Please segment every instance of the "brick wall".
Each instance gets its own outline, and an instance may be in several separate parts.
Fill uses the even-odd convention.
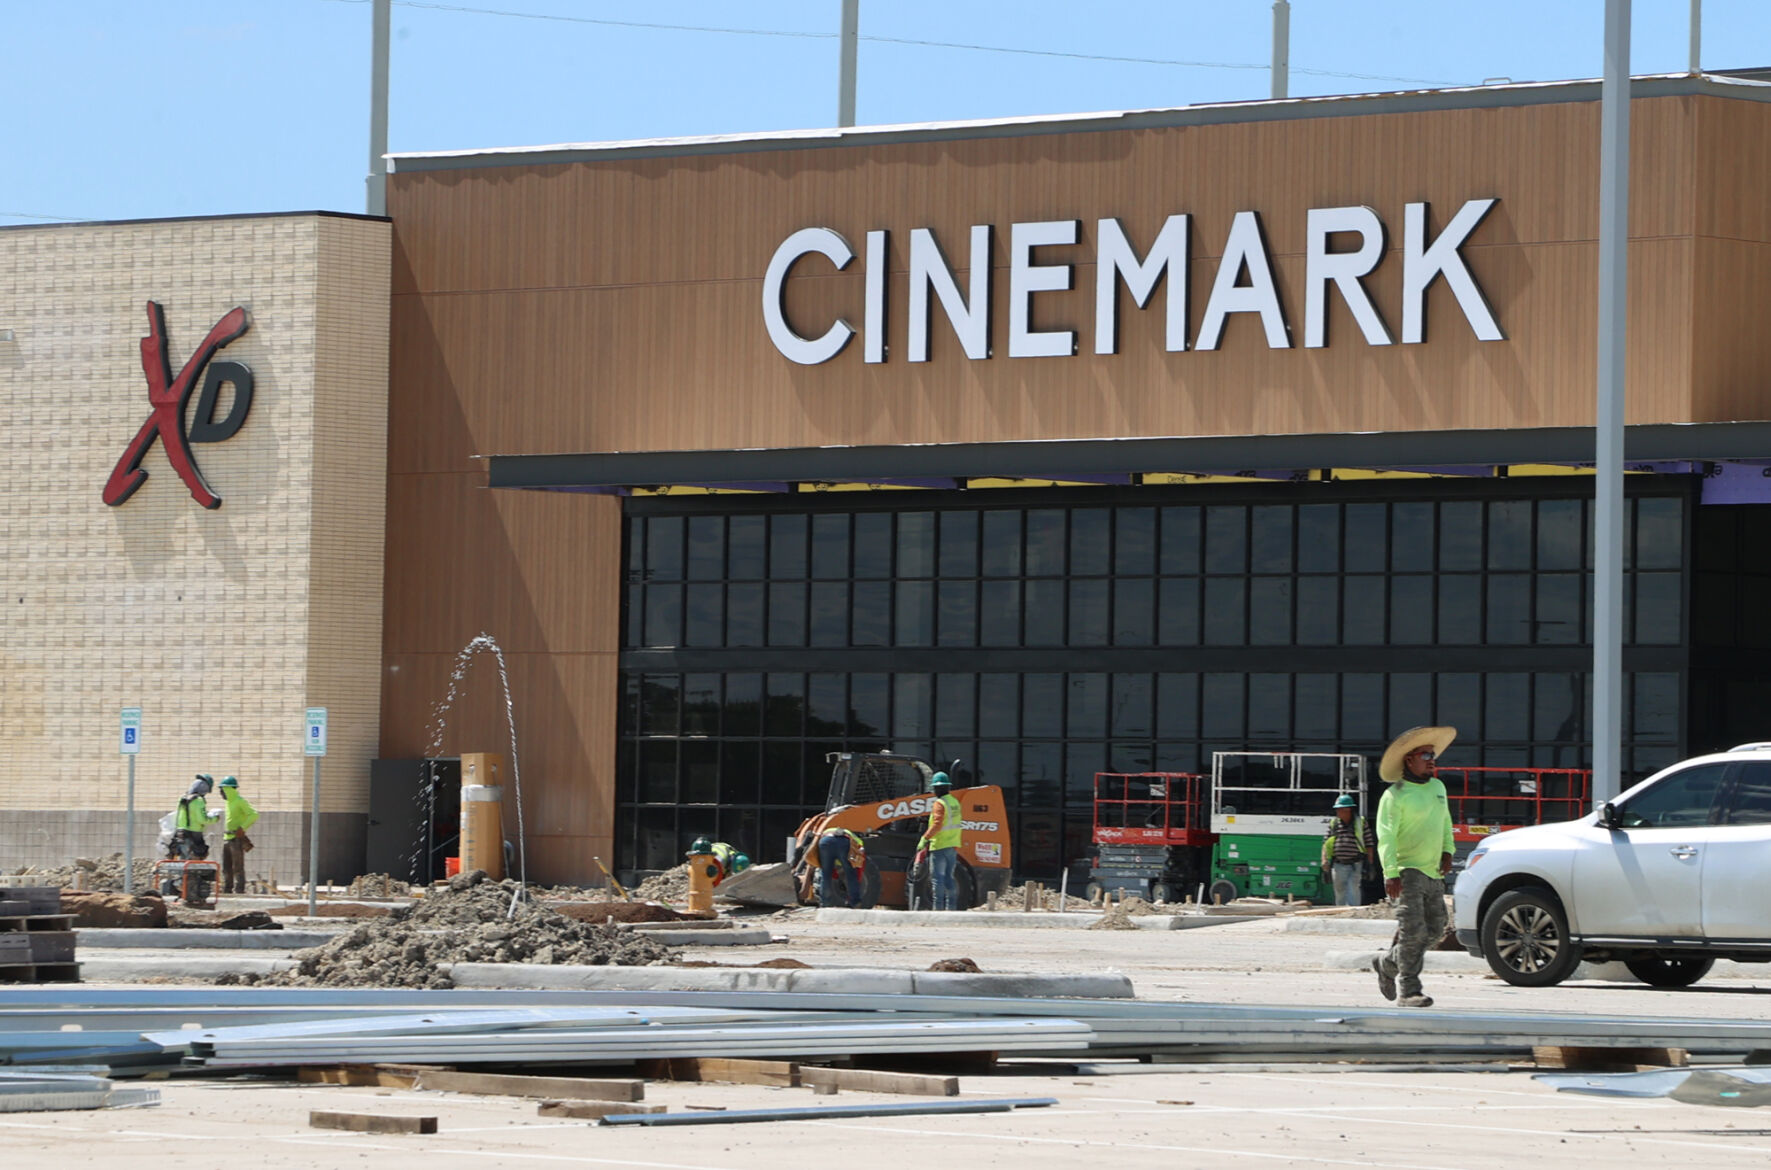
[[[262,811],[296,815],[308,809],[310,768],[299,752],[302,709],[315,704],[332,709],[323,810],[361,817],[378,727],[389,224],[316,214],[15,229],[0,231],[0,328],[15,331],[0,357],[0,647],[0,867],[121,849],[120,818],[98,815],[124,808],[126,764],[117,749],[117,710],[144,708],[143,748],[137,762],[138,834],[173,805],[195,772],[235,775]],[[111,468],[150,411],[137,345],[147,331],[146,301],[163,304],[174,375],[213,323],[237,304],[249,310],[252,329],[216,356],[252,367],[256,391],[248,420],[231,440],[195,446],[195,458],[222,505],[207,511],[194,501],[157,442],[141,464],[150,476],[127,503],[110,508],[100,497]],[[250,861],[287,882],[300,875],[306,851],[297,816],[276,816]]]

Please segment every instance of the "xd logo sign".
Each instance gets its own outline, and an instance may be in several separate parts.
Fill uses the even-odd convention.
[[[140,340],[141,364],[147,381],[151,412],[114,467],[102,493],[105,504],[117,507],[127,501],[149,476],[140,464],[157,437],[163,440],[167,458],[196,501],[208,510],[218,508],[222,501],[206,481],[196,463],[190,444],[220,442],[236,434],[247,417],[253,397],[253,377],[249,368],[239,362],[210,362],[215,352],[247,332],[250,324],[245,309],[237,307],[220,318],[174,379],[170,371],[167,333],[162,305],[148,301],[149,335]],[[217,423],[214,416],[222,383],[234,385],[234,400],[226,417]],[[188,403],[198,379],[205,371],[195,418],[187,432],[185,420]]]

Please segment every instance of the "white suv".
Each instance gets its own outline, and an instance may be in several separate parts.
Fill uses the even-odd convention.
[[[1757,743],[1680,762],[1642,782],[1580,820],[1510,830],[1488,838],[1470,855],[1453,891],[1456,940],[1512,985],[1538,987],[1562,982],[1581,961],[1621,960],[1642,981],[1661,987],[1685,987],[1706,976],[1717,957],[1748,962],[1771,962],[1771,743]]]

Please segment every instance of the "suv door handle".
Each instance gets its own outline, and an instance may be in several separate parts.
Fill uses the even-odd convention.
[[[1696,848],[1689,846],[1682,846],[1671,849],[1670,852],[1673,856],[1683,859],[1688,859],[1696,856],[1698,852]]]

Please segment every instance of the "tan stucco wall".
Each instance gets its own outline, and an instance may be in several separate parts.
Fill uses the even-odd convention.
[[[307,808],[310,771],[299,749],[303,707],[326,706],[332,711],[323,810],[362,812],[378,732],[390,226],[386,222],[311,215],[0,230],[0,330],[13,329],[15,341],[0,341],[0,589],[0,810],[115,810],[124,807],[126,764],[117,747],[118,710],[144,707],[143,749],[138,759],[137,806],[150,823],[171,806],[195,772],[235,773],[261,812],[293,813]],[[106,506],[100,495],[113,465],[150,411],[139,353],[149,299],[164,305],[174,375],[212,324],[238,304],[250,313],[251,329],[215,357],[249,365],[256,385],[250,416],[233,439],[195,447],[196,461],[223,504],[207,511],[193,500],[157,443],[142,462],[149,479],[121,507]],[[110,852],[119,840],[69,840],[54,852]],[[292,857],[301,843],[259,840],[273,856]],[[100,838],[112,829],[64,830]]]

